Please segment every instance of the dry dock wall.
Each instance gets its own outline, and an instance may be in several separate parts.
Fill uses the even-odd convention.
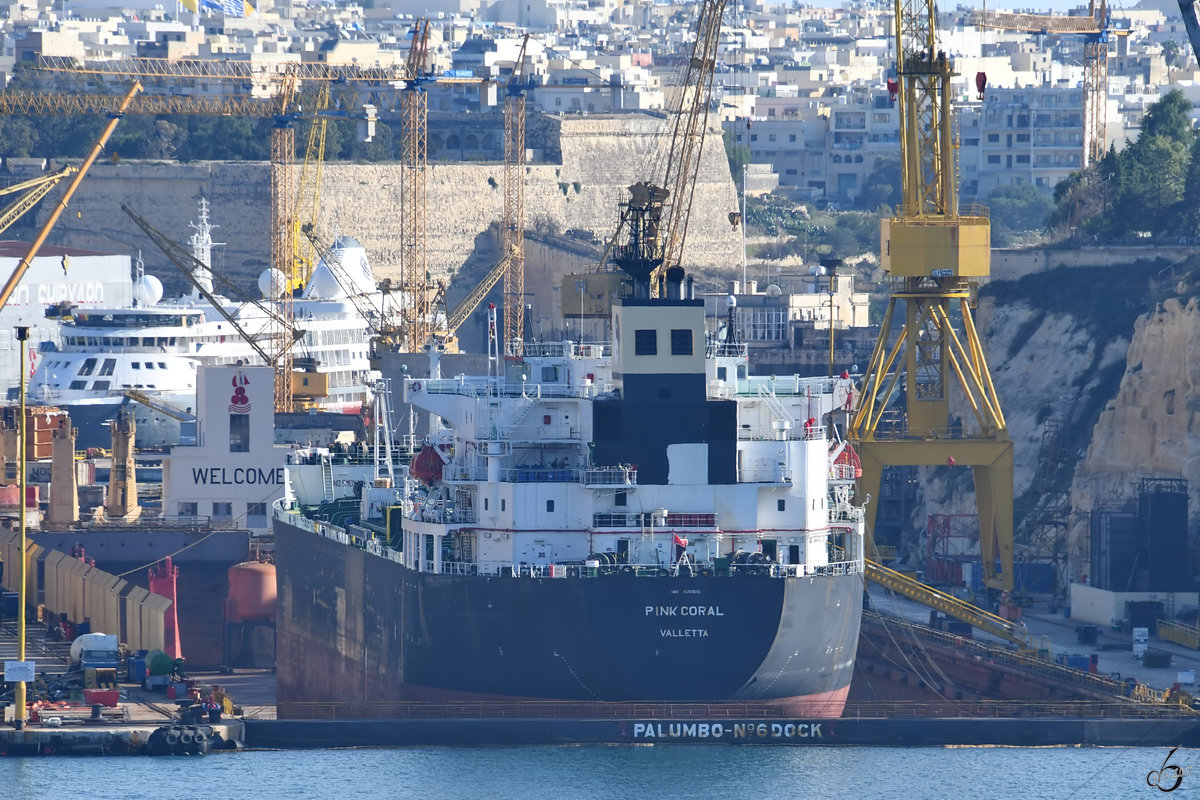
[[[239,284],[250,288],[269,263],[270,169],[266,162],[209,162],[182,164],[173,162],[121,161],[95,164],[51,237],[56,243],[102,251],[130,253],[143,249],[148,270],[176,287],[177,273],[120,208],[126,203],[174,240],[186,244],[201,196],[209,200],[214,241],[226,243],[214,264]],[[536,164],[526,167],[525,202],[527,227],[549,224],[561,230],[584,229],[606,240],[617,227],[618,201],[627,198],[626,186],[652,175],[663,120],[645,115],[552,117],[551,130],[557,124],[562,163]],[[401,201],[401,167],[399,163],[365,164],[330,163],[325,166],[321,192],[320,231],[356,236],[366,247],[377,278],[398,278],[404,213]],[[428,269],[435,278],[453,274],[473,251],[478,238],[503,216],[503,163],[432,163],[427,170]],[[706,140],[692,206],[684,264],[708,269],[740,263],[741,234],[727,220],[739,204],[719,133],[711,131]],[[53,207],[47,202],[38,209],[39,224]]]

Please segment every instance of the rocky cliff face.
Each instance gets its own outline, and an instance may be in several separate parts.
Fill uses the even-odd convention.
[[[986,290],[975,318],[1014,445],[1017,524],[1049,491],[1060,491],[1070,504],[1067,544],[1069,574],[1085,574],[1089,568],[1087,546],[1090,511],[1097,508],[1136,505],[1139,482],[1146,477],[1184,478],[1189,482],[1191,526],[1200,514],[1200,404],[1193,391],[1200,379],[1200,360],[1191,357],[1200,350],[1200,308],[1196,300],[1167,299],[1154,306],[1153,270],[1129,264],[1042,273]],[[922,481],[925,504],[916,522],[923,525],[924,513],[975,513],[969,471],[940,468],[926,471]],[[1055,426],[1065,433],[1057,457],[1043,445],[1044,433]]]
[[[1088,513],[1098,507],[1136,502],[1139,480],[1152,477],[1183,478],[1189,482],[1189,529],[1200,511],[1200,422],[1196,389],[1200,376],[1200,360],[1191,357],[1200,351],[1200,309],[1195,298],[1183,303],[1176,299],[1167,299],[1151,313],[1138,319],[1127,354],[1119,391],[1099,416],[1084,458],[1075,471],[1071,487],[1073,522],[1070,538],[1073,553],[1085,560],[1088,556],[1081,550],[1086,540]]]

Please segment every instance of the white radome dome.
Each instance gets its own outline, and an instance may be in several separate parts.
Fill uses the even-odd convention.
[[[271,268],[262,272],[258,279],[258,288],[263,298],[270,299],[274,299],[280,297],[287,289],[287,280],[285,275],[279,270]]]
[[[152,275],[143,275],[135,284],[133,288],[134,299],[140,304],[145,305],[155,305],[163,298],[163,286],[160,280],[156,277]]]

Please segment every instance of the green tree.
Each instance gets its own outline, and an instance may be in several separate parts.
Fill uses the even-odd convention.
[[[1166,136],[1152,136],[1148,138],[1143,135],[1123,153],[1117,164],[1116,177],[1112,205],[1106,217],[1106,225],[1115,235],[1126,236],[1136,232],[1165,233],[1176,225],[1184,192],[1190,158],[1190,140],[1187,144]]]
[[[877,211],[884,206],[894,208],[902,203],[901,185],[902,178],[901,163],[899,155],[876,158],[872,170],[864,179],[864,189],[855,202],[855,207],[865,211]]]
[[[1010,243],[1022,234],[1042,230],[1053,207],[1050,197],[1031,184],[1023,182],[999,186],[990,194],[988,199],[993,239],[993,243],[1002,245]]]
[[[1139,141],[1146,137],[1165,137],[1190,147],[1196,135],[1191,123],[1190,114],[1193,106],[1180,90],[1176,89],[1171,91],[1160,100],[1149,107],[1141,122]]]

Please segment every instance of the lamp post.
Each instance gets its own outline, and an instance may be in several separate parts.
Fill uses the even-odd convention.
[[[19,533],[20,537],[19,551],[17,628],[18,632],[18,661],[26,662],[26,604],[27,580],[26,499],[26,345],[30,328],[18,325],[16,332],[20,350],[20,414],[18,428]],[[24,728],[27,715],[25,681],[21,680],[16,683],[14,696],[15,704],[14,726],[18,731]]]

